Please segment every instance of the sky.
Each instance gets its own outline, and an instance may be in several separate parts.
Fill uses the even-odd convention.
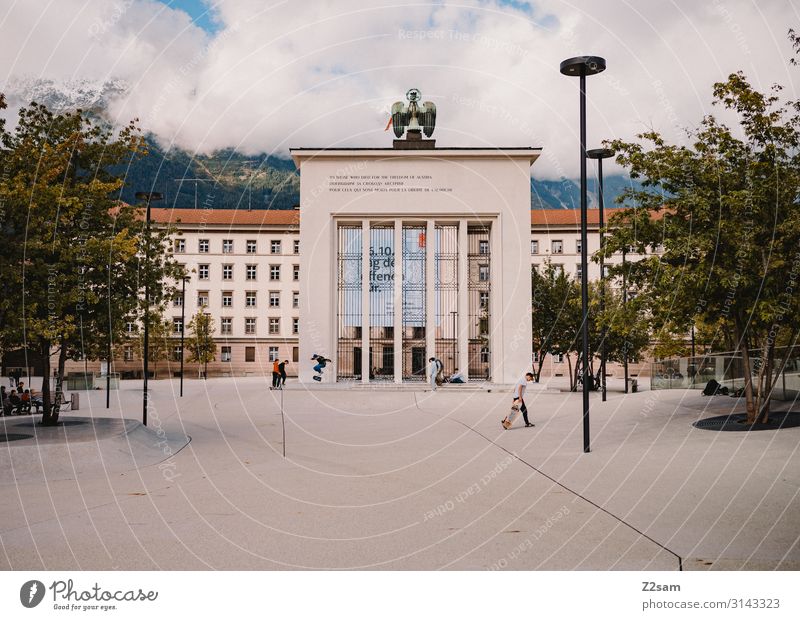
[[[37,80],[50,80],[59,88],[74,89],[77,82],[116,84],[107,112],[120,124],[137,117],[142,128],[156,135],[161,144],[204,153],[231,146],[247,154],[266,153],[287,157],[290,147],[391,146],[392,131],[385,132],[390,106],[413,87],[437,106],[436,146],[535,146],[544,149],[531,173],[544,180],[578,176],[578,79],[559,74],[560,61],[577,55],[599,55],[607,60],[606,72],[587,78],[588,148],[599,147],[603,139],[634,139],[637,133],[655,128],[672,141],[686,142],[685,128],[696,126],[706,113],[725,114],[711,104],[712,84],[741,69],[760,90],[781,83],[785,99],[798,98],[800,68],[789,65],[792,50],[785,34],[790,26],[800,31],[800,8],[786,0],[590,0],[470,0],[425,2],[421,0],[0,0],[0,87],[9,97]]]

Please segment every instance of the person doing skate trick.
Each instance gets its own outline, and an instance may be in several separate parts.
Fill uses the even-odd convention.
[[[321,382],[324,369],[328,362],[332,362],[332,360],[323,356],[316,354],[314,354],[311,359],[312,361],[316,361],[316,365],[312,368],[317,374],[312,377],[316,381]]]

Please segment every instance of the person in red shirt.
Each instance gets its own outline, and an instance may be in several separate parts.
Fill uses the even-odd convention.
[[[276,359],[273,364],[272,381],[272,385],[270,389],[279,389],[280,387],[281,376],[279,366],[279,361]]]

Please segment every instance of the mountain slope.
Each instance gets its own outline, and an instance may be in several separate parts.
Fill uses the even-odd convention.
[[[201,207],[227,209],[290,209],[299,202],[299,175],[291,159],[264,154],[249,156],[230,148],[208,155],[195,155],[177,148],[163,150],[154,136],[147,136],[149,154],[116,171],[125,176],[126,185],[119,196],[127,202],[134,202],[136,191],[159,191],[165,196],[161,206],[180,208]],[[80,108],[103,117],[110,100],[125,93],[129,86],[122,80],[99,82],[80,80],[57,82],[51,80],[15,78],[2,88],[12,109],[37,101],[56,111]],[[531,209],[571,209],[580,207],[579,181],[574,179],[544,180],[531,178]],[[610,175],[605,178],[605,204],[615,206],[615,200],[632,182],[625,175]],[[589,207],[596,207],[595,184],[591,162],[588,188]]]

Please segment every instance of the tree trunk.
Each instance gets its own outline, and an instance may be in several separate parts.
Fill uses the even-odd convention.
[[[572,392],[576,391],[576,386],[573,380],[573,372],[572,367],[571,358],[568,353],[566,356],[568,363],[568,373],[570,384],[570,391]]]
[[[43,416],[41,422],[44,425],[51,425],[52,407],[52,402],[50,388],[50,376],[51,372],[50,361],[50,341],[41,340],[40,343],[40,350],[43,363],[43,379],[42,388]]]
[[[67,355],[66,348],[62,342],[60,346],[58,362],[55,378],[55,397],[52,404],[45,403],[45,414],[42,421],[43,425],[52,426],[57,425],[59,417],[60,407],[64,399],[64,369]],[[46,365],[48,376],[50,372],[49,358],[48,354]],[[49,382],[49,375],[45,381]],[[49,391],[49,384],[48,385],[48,393]]]
[[[744,379],[744,385],[746,405],[747,424],[753,424],[756,418],[756,414],[753,391],[751,366],[749,354],[749,344],[737,319],[734,329],[738,346],[741,347]]]
[[[768,362],[770,347],[769,341],[767,338],[760,352],[760,364],[757,375],[755,384],[754,405],[754,418],[752,423],[758,423],[761,416],[761,412],[764,407],[765,396],[764,385],[764,377],[768,367]]]
[[[794,351],[797,340],[800,335],[800,329],[796,329],[790,341],[792,344],[786,347],[786,352],[783,356],[777,368],[777,372],[774,373],[774,377],[769,384],[769,390],[768,394],[771,396],[779,379],[784,372],[789,358]]]
[[[540,382],[541,378],[541,371],[543,366],[545,353],[541,351],[539,353],[539,358],[538,365],[536,371],[536,379],[537,383]]]
[[[61,387],[61,399],[57,402],[61,403],[64,399],[64,378],[65,364],[67,357],[67,352],[66,345],[62,342],[60,349],[58,361],[57,377],[58,383]],[[60,407],[54,411],[54,416],[56,423],[58,420]]]
[[[763,377],[763,381],[759,381],[759,390],[761,394],[761,400],[762,404],[758,413],[757,422],[765,424],[769,422],[769,415],[772,391],[772,376],[774,368],[774,364],[775,348],[773,339],[766,349],[767,359],[763,362],[766,368]]]

